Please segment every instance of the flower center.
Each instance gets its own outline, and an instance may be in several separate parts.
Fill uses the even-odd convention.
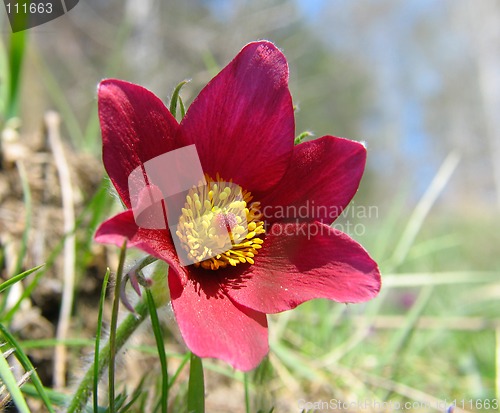
[[[244,190],[239,186],[231,182],[223,181],[218,174],[215,180],[206,175],[206,185],[195,186],[188,192],[176,232],[182,246],[187,255],[187,260],[196,266],[211,270],[215,270],[243,263],[254,264],[254,259],[258,249],[262,248],[263,239],[257,237],[265,233],[259,201],[250,203],[253,197],[250,192]]]

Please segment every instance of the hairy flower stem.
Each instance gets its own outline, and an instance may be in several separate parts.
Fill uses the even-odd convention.
[[[110,359],[108,371],[109,383],[108,389],[109,403],[109,413],[115,413],[115,408],[114,404],[115,400],[115,360],[117,351],[116,344],[116,332],[118,321],[118,313],[120,301],[120,289],[126,253],[126,247],[127,241],[124,241],[121,250],[119,264],[116,279],[114,290],[114,296],[112,310],[110,332],[108,343],[109,343],[110,353]],[[95,368],[94,371],[94,382],[99,379],[95,377]]]
[[[118,327],[116,331],[115,344],[116,351],[120,349],[146,318],[148,314],[148,305],[146,300],[142,300],[135,306],[135,314],[129,314]],[[86,405],[92,391],[94,376],[94,364],[92,363],[87,370],[75,394],[66,413],[75,413],[82,412]],[[110,342],[108,340],[99,352],[98,375],[101,376],[105,368],[109,365],[110,359]]]

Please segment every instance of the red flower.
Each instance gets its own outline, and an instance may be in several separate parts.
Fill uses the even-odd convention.
[[[288,67],[285,57],[273,44],[263,41],[248,44],[201,92],[179,124],[156,96],[140,86],[112,79],[102,81],[98,89],[99,111],[103,142],[103,161],[111,180],[128,210],[104,222],[97,231],[96,241],[120,246],[123,241],[167,262],[169,266],[168,282],[174,312],[186,345],[198,356],[221,358],[240,370],[249,370],[257,366],[268,351],[266,313],[275,313],[291,309],[303,302],[315,298],[326,298],[341,302],[364,302],[376,296],[380,288],[380,276],[377,265],[357,242],[328,226],[347,205],[357,190],[365,166],[366,150],[361,144],[345,139],[328,136],[294,146],[294,114],[288,84]],[[233,204],[246,214],[249,234],[227,253],[187,266],[181,265],[169,229],[147,229],[138,227],[134,219],[127,179],[134,169],[157,156],[191,144],[195,144],[211,189],[222,179],[233,182],[242,188],[245,202]],[[230,230],[237,226],[237,213],[219,213],[216,221],[208,221],[206,232],[217,226]],[[217,203],[206,193],[197,192],[202,205],[208,199],[210,208],[217,208]],[[201,254],[204,246],[190,244],[187,248],[193,255]],[[179,233],[182,242],[188,243],[185,233]],[[194,206],[185,202],[186,210]]]

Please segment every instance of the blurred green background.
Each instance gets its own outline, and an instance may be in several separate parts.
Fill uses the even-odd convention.
[[[173,0],[83,0],[66,16],[12,37],[5,12],[0,14],[2,80],[0,84],[4,132],[13,126],[8,121],[9,90],[14,73],[20,74],[17,114],[21,122],[17,130],[21,143],[42,132],[43,114],[51,108],[61,114],[63,136],[72,152],[99,159],[100,135],[96,109],[96,86],[102,78],[117,77],[147,87],[167,103],[172,90],[182,79],[193,79],[180,93],[188,105],[200,90],[249,40],[269,39],[284,51],[290,65],[290,88],[296,106],[296,135],[308,129],[317,137],[329,134],[365,142],[368,148],[367,171],[351,207],[336,224],[362,243],[379,263],[383,274],[383,290],[378,299],[365,305],[347,306],[319,300],[305,304],[293,312],[271,317],[270,328],[272,353],[268,364],[252,377],[254,410],[296,411],[298,400],[408,400],[427,401],[465,399],[464,411],[489,411],[482,405],[468,405],[468,401],[500,399],[500,89],[500,4],[494,0],[356,0]],[[82,208],[94,209],[82,242],[87,259],[76,271],[82,284],[92,252],[91,232],[98,219],[111,215],[115,200],[109,196],[95,207],[95,185],[82,193]],[[213,411],[238,411],[238,402],[209,396],[207,402],[215,406]],[[220,388],[237,392],[215,373],[212,395]],[[14,50],[22,50],[23,66],[8,66]],[[22,268],[40,264],[48,258],[41,253],[39,262],[27,260]],[[72,336],[78,336],[79,322],[74,322]],[[3,258],[9,242],[2,238]],[[105,175],[101,165],[93,172]],[[10,273],[3,259],[5,277]],[[15,43],[26,41],[25,49]]]

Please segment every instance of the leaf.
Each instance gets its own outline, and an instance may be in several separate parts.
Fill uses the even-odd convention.
[[[20,281],[28,276],[33,273],[37,271],[45,265],[43,264],[38,266],[21,273],[17,275],[12,277],[6,281],[1,284],[0,285],[0,293],[1,293],[5,290],[10,287],[14,284]]]
[[[187,402],[188,406],[188,413],[204,413],[205,407],[204,381],[202,360],[197,356],[191,353],[190,369],[190,373],[188,387],[188,398]]]
[[[50,399],[46,392],[44,387],[33,365],[28,357],[23,350],[20,345],[17,341],[5,327],[5,326],[0,323],[0,332],[4,340],[15,350],[14,354],[21,364],[23,368],[27,371],[31,372],[31,380],[37,391],[40,397],[43,401],[46,407],[48,412],[54,413]]]
[[[298,136],[294,139],[294,145],[297,145],[301,143],[305,138],[314,136],[314,134],[312,132],[308,131],[304,131]]]
[[[0,40],[0,119],[4,120],[6,113],[7,104],[8,100],[9,88],[9,79],[8,60],[7,53],[5,49],[4,43]]]
[[[191,80],[185,80],[181,82],[175,87],[175,88],[172,94],[169,110],[174,117],[176,117],[177,107],[178,101],[180,100],[180,96],[179,96],[181,88]],[[183,103],[181,101],[181,106],[182,118],[184,115],[185,111]]]
[[[147,298],[151,321],[156,341],[162,374],[161,408],[162,413],[167,413],[168,399],[169,387],[168,378],[167,361],[162,333],[156,309],[154,298],[150,289],[146,289]]]
[[[120,298],[120,288],[122,279],[124,263],[125,263],[127,241],[125,240],[121,248],[119,262],[116,277],[113,301],[109,341],[109,351],[110,357],[108,369],[108,389],[109,411],[110,413],[114,413],[116,411],[115,406],[115,358],[119,347],[116,342],[117,334],[118,314]]]
[[[22,66],[26,50],[27,36],[27,31],[23,31],[11,35],[9,55],[9,92],[6,113],[6,118],[8,119],[16,116],[18,111],[19,91],[20,91]]]
[[[95,344],[94,365],[94,380],[93,389],[94,387],[93,401],[94,411],[98,412],[98,393],[99,371],[99,358],[100,342],[102,326],[102,321],[106,292],[107,285],[109,280],[110,273],[110,269],[108,268],[105,274],[102,286],[100,299],[99,303],[99,307],[97,328]]]
[[[7,388],[11,396],[13,401],[17,408],[20,413],[30,413],[30,411],[22,393],[16,380],[2,352],[0,352],[0,377]]]

